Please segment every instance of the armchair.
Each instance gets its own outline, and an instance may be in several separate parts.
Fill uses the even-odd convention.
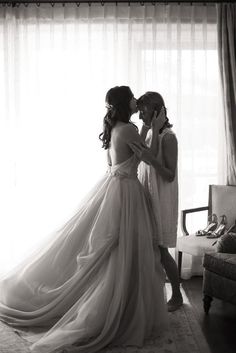
[[[203,305],[205,313],[208,314],[213,298],[217,298],[230,303],[236,305],[236,233],[229,233],[222,236],[222,240],[219,241],[217,248],[217,252],[213,254],[205,254],[203,262],[204,269],[203,274]]]
[[[186,219],[188,214],[195,212],[208,211],[208,216],[214,213],[219,217],[224,214],[227,216],[227,228],[235,223],[236,213],[236,186],[214,185],[209,185],[208,202],[207,206],[190,209],[182,210],[181,215],[181,225],[183,236],[177,238],[177,243],[176,248],[178,256],[178,267],[179,275],[181,278],[182,258],[183,252],[195,256],[202,256],[203,259],[204,254],[209,254],[214,253],[218,250],[215,245],[217,239],[209,239],[205,236],[197,236],[194,234],[190,235],[187,229],[186,224]]]

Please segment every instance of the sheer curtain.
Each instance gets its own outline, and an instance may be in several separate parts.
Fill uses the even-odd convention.
[[[165,5],[116,4],[68,5],[64,6],[45,4],[39,7],[35,5],[21,6],[17,8],[5,7],[0,8],[0,114],[0,161],[1,165],[0,184],[1,195],[0,202],[1,219],[0,224],[0,273],[6,272],[19,262],[48,235],[71,215],[81,199],[106,170],[106,156],[97,137],[102,129],[102,119],[105,113],[104,97],[109,88],[116,85],[129,85],[137,97],[149,89],[160,92],[165,99],[169,117],[179,140],[180,209],[207,204],[208,184],[224,182],[224,172],[222,148],[223,136],[221,97],[217,59],[216,7],[209,5]],[[133,119],[139,125],[138,116]],[[205,227],[206,218],[201,223]]]

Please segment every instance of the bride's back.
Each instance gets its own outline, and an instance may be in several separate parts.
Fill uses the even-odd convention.
[[[114,127],[113,128],[111,134],[111,139],[109,151],[112,165],[120,164],[129,158],[133,155],[133,151],[131,149],[128,145],[129,138],[131,131],[136,128],[133,125],[125,123],[118,121]]]

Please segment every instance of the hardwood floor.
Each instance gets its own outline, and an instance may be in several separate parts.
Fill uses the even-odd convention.
[[[198,276],[199,277],[193,277],[189,280],[183,280],[182,285],[187,295],[189,300],[192,305],[196,316],[212,352],[213,353],[236,353],[236,306],[224,302],[214,298],[212,302],[210,310],[208,316],[204,312],[202,302],[202,277]]]

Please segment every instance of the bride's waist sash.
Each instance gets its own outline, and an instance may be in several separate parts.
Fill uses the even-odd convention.
[[[117,170],[113,171],[112,170],[108,170],[108,175],[112,177],[124,178],[133,179],[137,179],[138,177],[137,172],[131,173],[126,172]]]

